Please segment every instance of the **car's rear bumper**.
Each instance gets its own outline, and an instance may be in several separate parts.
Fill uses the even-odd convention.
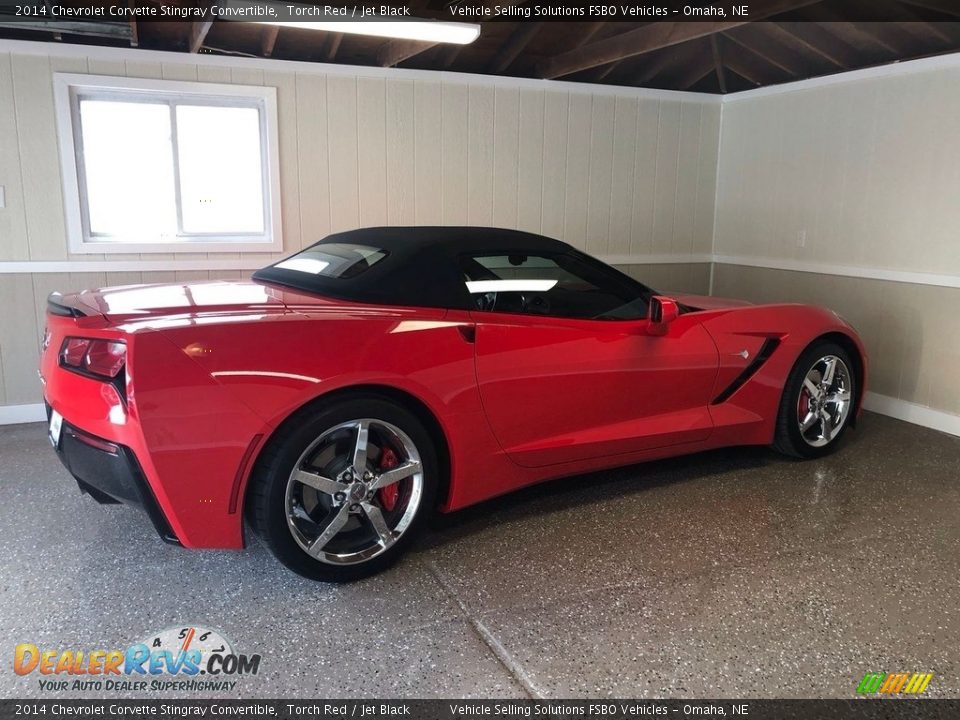
[[[125,446],[88,433],[63,420],[58,443],[55,449],[59,458],[77,482],[80,489],[101,503],[122,503],[139,507],[146,512],[157,532],[164,541],[176,545],[180,544],[150,487],[133,451]],[[51,407],[47,405],[48,421],[51,414]]]

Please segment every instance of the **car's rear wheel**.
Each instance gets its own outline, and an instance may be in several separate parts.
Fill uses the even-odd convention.
[[[403,553],[433,506],[437,487],[437,458],[430,436],[416,417],[401,406],[376,397],[355,397],[318,409],[305,411],[285,424],[259,458],[251,481],[250,510],[254,528],[281,562],[304,577],[341,583],[365,577],[385,569]]]
[[[782,453],[804,458],[820,457],[834,450],[847,428],[854,408],[857,378],[851,358],[845,349],[833,342],[819,342],[806,349],[796,362],[786,384],[780,406],[774,447]]]

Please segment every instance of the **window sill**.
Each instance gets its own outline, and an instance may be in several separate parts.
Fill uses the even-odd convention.
[[[283,252],[282,241],[272,241],[256,242],[228,240],[224,241],[198,241],[142,243],[101,241],[71,243],[69,249],[71,254],[108,254],[136,253],[140,254],[163,253],[263,253],[261,252],[278,253]]]

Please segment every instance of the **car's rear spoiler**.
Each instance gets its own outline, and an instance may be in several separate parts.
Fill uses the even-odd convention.
[[[47,299],[47,306],[48,310],[51,314],[66,317],[85,317],[88,315],[80,309],[65,302],[62,294],[57,292],[51,292]]]

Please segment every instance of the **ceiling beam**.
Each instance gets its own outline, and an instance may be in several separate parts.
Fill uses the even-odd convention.
[[[537,75],[543,78],[552,79],[620,60],[644,54],[699,38],[746,23],[740,22],[657,22],[648,24],[603,40],[599,40],[543,60],[538,66]],[[820,0],[771,0],[749,18],[751,22],[757,20],[818,2]]]
[[[343,38],[343,33],[336,32],[331,34],[324,50],[323,59],[327,62],[333,62],[336,58],[339,48]]]
[[[790,50],[772,41],[766,36],[755,33],[753,26],[744,26],[723,34],[727,39],[740,46],[755,53],[772,65],[795,77],[808,75],[809,68],[804,63],[803,59],[794,55]]]
[[[955,42],[954,38],[942,29],[941,23],[921,21],[905,20],[897,24],[897,29],[903,32],[926,41],[938,41],[943,44],[952,46]]]
[[[714,68],[721,93],[727,94],[727,86],[719,39],[718,35],[714,34],[709,37],[710,41]]]
[[[871,12],[882,11],[884,18],[895,22],[876,22],[858,23],[865,27],[873,26],[872,33],[885,32],[907,46],[913,41],[924,43],[934,42],[952,46],[955,42],[953,37],[942,29],[939,23],[925,21],[918,12],[903,4],[898,0],[847,0],[855,10],[863,13],[865,17],[869,17]]]
[[[377,53],[377,64],[382,67],[392,67],[435,46],[438,43],[427,42],[416,40],[393,40],[384,44]]]
[[[652,81],[670,67],[677,64],[678,58],[672,53],[661,53],[654,58],[648,60],[642,65],[641,70],[632,80],[632,84],[639,85],[643,85]]]
[[[847,69],[860,65],[862,61],[858,53],[841,41],[823,30],[818,24],[807,22],[780,22],[774,24],[779,28],[788,33],[807,48],[830,61],[841,69]]]
[[[818,61],[828,63],[835,68],[844,69],[845,65],[837,60],[825,55],[797,36],[793,34],[777,23],[767,22],[763,23],[756,23],[753,27],[754,31],[761,33],[780,45],[784,45],[800,55],[806,62],[814,63]]]
[[[725,66],[735,73],[754,85],[759,86],[770,84],[772,81],[769,76],[743,57],[727,53],[725,56]]]
[[[955,0],[901,0],[902,3],[924,9],[931,10],[947,15],[956,17],[960,17],[960,7]]]
[[[273,53],[280,30],[280,26],[268,25],[264,27],[263,35],[261,41],[261,52],[264,57],[271,57]]]
[[[715,67],[710,47],[711,43],[709,39],[702,41],[702,51],[697,61],[692,63],[687,64],[684,70],[674,81],[670,83],[671,87],[681,90],[686,90],[699,82],[708,76],[714,73]],[[716,36],[710,36],[711,39]]]
[[[544,22],[520,22],[505,43],[497,52],[487,68],[487,73],[499,73],[508,69],[530,42],[543,27]]]
[[[604,79],[608,76],[621,65],[622,61],[616,61],[605,66],[601,66],[591,79],[595,82],[598,82]]]
[[[688,43],[674,50],[660,52],[650,58],[639,58],[639,66],[635,62],[632,69],[639,70],[629,83],[635,85],[643,85],[655,80],[668,72],[680,70],[697,61],[700,55],[696,43]]]
[[[129,23],[125,22],[95,21],[67,21],[59,20],[55,21],[43,20],[18,20],[20,21],[4,22],[0,21],[0,28],[19,30],[26,30],[104,38],[108,38],[129,41],[132,35]]]
[[[706,36],[722,30],[726,23],[712,22],[657,22],[589,44],[544,60],[537,66],[537,75],[542,78],[553,79],[628,58],[637,56]]]
[[[885,43],[902,49],[900,55],[902,57],[929,50],[929,43],[942,47],[951,41],[939,29],[934,33],[930,33],[933,23],[896,21],[897,22],[865,22],[857,23],[860,28]]]
[[[573,48],[578,48],[590,42],[606,24],[605,22],[593,22],[583,24],[583,30]]]
[[[872,51],[889,54],[899,57],[903,55],[905,50],[893,44],[888,40],[867,31],[857,23],[841,21],[832,19],[817,23],[822,29],[863,52],[868,52]]]
[[[204,21],[194,21],[191,26],[189,45],[189,53],[198,53],[204,42],[214,21],[212,18]]]
[[[952,48],[958,44],[958,38],[945,29],[954,23],[947,22],[931,22],[924,19],[923,15],[930,15],[897,0],[845,0],[855,13],[860,12],[865,18],[880,12],[883,21],[863,22],[855,23],[859,28],[895,47],[906,49],[909,54],[924,54],[929,53],[931,44]]]
[[[683,90],[688,90],[706,78],[714,74],[715,70],[712,62],[708,62],[707,64],[694,68],[684,77],[678,79],[675,85],[676,89]]]
[[[728,44],[727,58],[733,57],[740,60],[744,63],[748,63],[748,67],[752,68],[755,74],[762,74],[766,78],[763,84],[768,84],[795,79],[799,76],[785,69],[762,54],[742,44],[738,44],[733,47]],[[811,73],[801,73],[800,77],[807,77]],[[724,40],[730,41],[729,35],[724,34]]]
[[[438,56],[437,61],[439,69],[444,70],[448,69],[452,66],[463,49],[466,46],[461,44],[450,44],[441,51]]]

